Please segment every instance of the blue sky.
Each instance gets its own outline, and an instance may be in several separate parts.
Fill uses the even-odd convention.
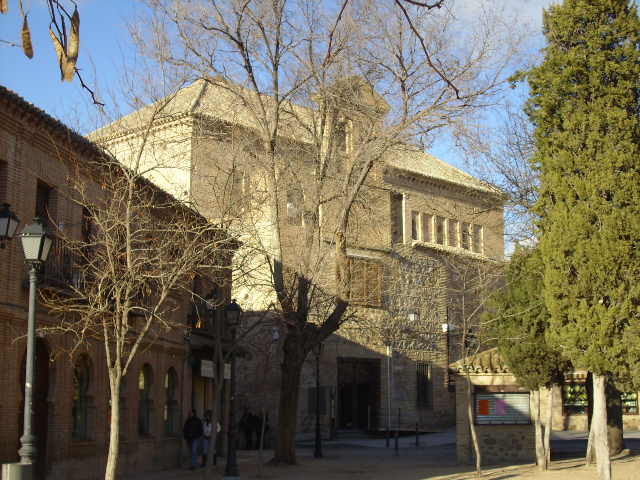
[[[96,127],[89,119],[94,108],[90,104],[88,96],[81,88],[77,80],[72,83],[60,82],[56,58],[48,31],[48,17],[44,0],[22,0],[28,9],[35,54],[32,60],[27,59],[19,48],[0,44],[0,83],[16,92],[29,101],[83,133]],[[81,18],[81,42],[78,66],[82,71],[85,81],[107,99],[110,91],[116,91],[124,59],[133,57],[126,23],[145,8],[133,0],[81,0],[78,2]],[[540,31],[542,8],[551,4],[553,0],[492,0],[483,2],[494,9],[504,9],[506,15],[517,14],[519,20],[529,24],[535,30]],[[8,15],[0,15],[0,39],[19,43],[21,20],[17,0],[9,0],[10,11]],[[435,143],[431,151],[440,158],[460,166],[459,156],[448,139],[444,137]],[[455,10],[463,17],[476,15],[483,0],[452,0]]]

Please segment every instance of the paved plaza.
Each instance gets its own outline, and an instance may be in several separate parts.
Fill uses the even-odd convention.
[[[384,438],[350,437],[323,442],[324,456],[321,460],[312,458],[313,443],[302,442],[298,450],[299,465],[292,467],[264,465],[261,472],[258,467],[258,455],[256,451],[238,451],[241,478],[255,478],[293,480],[470,480],[476,478],[471,466],[457,465],[455,454],[455,431],[420,435],[418,447],[413,436],[399,438],[398,453],[394,449],[393,438],[388,449]],[[582,458],[586,443],[586,435],[581,432],[556,432],[553,441],[554,460],[551,471],[542,473],[537,471],[535,465],[501,466],[486,469],[482,478],[493,480],[521,479],[534,480],[596,480],[595,466],[586,467]],[[630,452],[613,461],[614,475],[615,480],[640,480],[640,432],[631,432],[624,435]],[[203,471],[174,470],[145,476],[135,476],[136,480],[197,480],[205,478]],[[210,479],[222,479],[224,465],[219,463]],[[264,452],[265,460],[271,458],[272,451]]]

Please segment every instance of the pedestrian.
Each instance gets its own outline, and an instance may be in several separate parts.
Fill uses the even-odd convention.
[[[213,431],[212,419],[211,418],[212,414],[211,410],[207,410],[204,415],[203,428],[202,454],[202,467],[205,467],[206,465],[209,449],[209,444],[210,444]]]
[[[245,407],[239,423],[240,430],[242,431],[245,439],[245,449],[252,449],[252,434],[253,432],[252,415],[248,407]]]
[[[189,417],[186,421],[183,428],[183,435],[187,443],[191,459],[190,469],[193,470],[197,467],[198,453],[198,448],[200,447],[203,434],[203,423],[197,416],[195,408],[191,412]]]

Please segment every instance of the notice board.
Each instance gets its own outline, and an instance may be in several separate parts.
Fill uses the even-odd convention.
[[[528,424],[531,422],[530,417],[530,412],[529,393],[477,393],[475,396],[475,423],[480,425],[501,424]]]

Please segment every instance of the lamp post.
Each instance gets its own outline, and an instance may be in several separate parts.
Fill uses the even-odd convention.
[[[27,342],[26,363],[24,409],[24,426],[23,435],[20,439],[21,447],[18,452],[20,456],[20,463],[24,465],[34,465],[37,454],[36,438],[32,430],[33,402],[33,388],[35,381],[34,361],[35,357],[35,314],[36,306],[37,274],[40,267],[47,259],[53,240],[38,217],[31,224],[26,226],[20,235],[26,262],[29,266],[29,296]]]
[[[237,462],[236,449],[236,430],[234,417],[235,389],[235,370],[236,356],[232,350],[231,355],[230,389],[229,414],[229,426],[227,434],[227,456],[223,480],[236,480],[240,478]],[[231,348],[235,349],[236,330],[240,322],[240,318],[242,310],[233,298],[230,304],[225,307],[225,315],[226,325],[231,329]]]
[[[12,239],[19,223],[19,220],[16,215],[12,212],[8,203],[4,203],[0,208],[0,248],[5,248],[5,242]]]
[[[316,387],[315,412],[316,416],[315,431],[315,435],[314,458],[321,458],[322,455],[320,420],[320,401],[321,397],[320,392],[320,358],[322,351],[323,343],[319,341],[313,348],[316,361]]]

